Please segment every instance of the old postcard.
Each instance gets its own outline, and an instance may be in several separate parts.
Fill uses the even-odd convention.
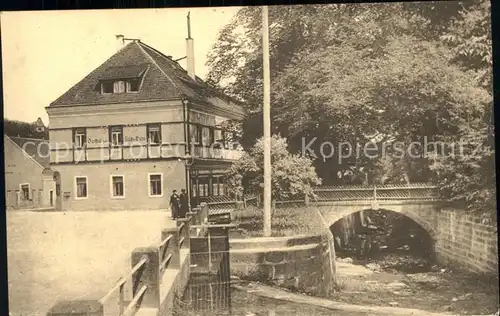
[[[465,2],[456,1],[273,6],[38,12],[1,12],[4,101],[4,143],[9,293],[9,308],[11,316],[248,315],[491,315],[499,311],[498,244],[493,113],[491,12],[489,0]]]

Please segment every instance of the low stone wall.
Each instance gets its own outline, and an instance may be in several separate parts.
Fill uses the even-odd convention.
[[[230,268],[232,274],[247,280],[262,281],[317,295],[327,295],[333,287],[333,282],[330,265],[329,249],[327,239],[320,236],[296,237],[295,238],[285,237],[239,239],[231,240]],[[306,243],[307,240],[317,241],[314,243]]]
[[[161,231],[161,237],[160,242],[154,242],[150,246],[134,248],[130,256],[132,268],[124,273],[117,283],[109,285],[110,289],[102,296],[91,295],[101,299],[83,300],[61,300],[50,309],[46,316],[68,316],[72,315],[93,316],[123,315],[160,316],[171,316],[175,314],[175,305],[182,296],[189,281],[191,269],[190,244],[190,238],[197,235],[191,233],[190,225],[198,225],[206,220],[196,213],[192,214],[188,218],[178,219],[175,223],[168,220],[165,226]],[[204,215],[208,211],[206,205],[202,205]],[[127,293],[128,289],[132,291]]]
[[[438,213],[437,220],[437,235],[435,248],[436,252],[436,258],[439,263],[448,264],[459,269],[479,273],[493,273],[498,274],[498,237],[496,224],[486,225],[481,223],[479,217],[465,213],[461,210],[447,209],[443,209]]]
[[[177,302],[177,300],[181,299],[189,281],[190,269],[190,256],[188,250],[181,250],[181,262],[179,270],[175,272],[168,275],[164,275],[164,279],[170,279],[171,284],[167,284],[167,282],[163,282],[163,287],[160,292],[162,292],[160,303],[160,307],[156,315],[159,316],[171,316],[175,315],[175,309],[174,307]]]
[[[296,236],[274,237],[265,237],[243,238],[236,238],[230,239],[230,249],[233,250],[239,249],[258,248],[277,248],[290,247],[302,245],[318,244],[322,242],[324,238],[320,235],[312,236],[307,236]]]

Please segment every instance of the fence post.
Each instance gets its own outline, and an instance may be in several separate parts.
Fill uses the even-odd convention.
[[[201,203],[199,212],[198,213],[198,225],[203,225],[209,222],[208,221],[209,208],[207,203]],[[201,228],[197,228],[196,235],[199,236],[205,234],[205,233],[204,229]]]
[[[179,232],[177,228],[167,228],[162,230],[162,240],[165,240],[169,235],[173,235],[172,236],[167,246],[167,255],[171,253],[172,256],[169,263],[168,268],[172,268],[176,269],[180,268],[180,256],[179,249],[180,251],[179,242]]]
[[[200,218],[200,224],[204,224],[204,223],[208,222],[208,204],[204,202],[200,204],[200,210],[199,214]]]
[[[33,208],[36,208],[37,206],[37,202],[38,204],[36,193],[36,189],[32,189],[31,198],[33,206]]]
[[[305,197],[305,204],[307,207],[310,203],[310,198],[308,194],[306,194]]]
[[[197,215],[198,215],[200,209],[198,208],[193,208],[192,211],[188,212],[187,213],[186,215],[191,219],[191,223],[192,225],[196,225],[199,224],[198,221],[199,219]]]
[[[177,228],[179,235],[179,240],[184,237],[184,241],[180,247],[180,249],[185,249],[189,248],[190,228],[190,224],[188,219],[178,219],[177,222]],[[180,228],[183,223],[185,225],[181,228]]]
[[[133,296],[145,285],[147,289],[142,298],[141,307],[160,308],[160,264],[159,247],[142,247],[140,248],[136,248],[132,253],[131,258],[132,268],[136,265],[146,256],[147,261],[142,268],[135,272],[132,278],[132,290]]]
[[[243,201],[236,201],[235,206],[235,211],[240,211],[244,210],[244,206],[245,206]]]
[[[21,195],[19,190],[17,190],[15,191],[16,197],[16,202],[15,206],[18,207],[20,207],[21,203]]]
[[[103,304],[96,300],[82,300],[76,301],[63,301],[59,302],[55,305],[47,312],[47,316],[103,316],[104,314]]]
[[[189,215],[190,217],[190,226],[195,225],[197,225],[198,217],[197,218],[197,213],[193,213]]]
[[[191,225],[200,225],[200,209],[198,206],[197,208],[193,208],[193,211],[188,213],[188,214],[191,218],[190,226]],[[195,234],[191,231],[189,232],[190,236],[192,233],[194,236],[198,236],[198,228]]]
[[[6,190],[6,207],[12,207],[13,203],[12,198],[12,191],[10,190]]]
[[[377,193],[376,186],[374,183],[373,192],[373,199],[371,208],[374,210],[378,210],[379,206],[378,207],[377,197]]]
[[[43,189],[39,189],[38,194],[39,207],[43,207],[46,206],[45,203],[43,193]]]

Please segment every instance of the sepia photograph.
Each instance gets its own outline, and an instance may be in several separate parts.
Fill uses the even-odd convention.
[[[9,316],[285,316],[500,315],[496,186],[491,1],[471,0],[182,8],[0,12],[4,123],[4,173]]]

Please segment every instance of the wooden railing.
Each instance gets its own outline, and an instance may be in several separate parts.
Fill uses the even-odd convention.
[[[128,280],[132,279],[135,288],[140,278],[136,277],[142,273],[147,262],[148,258],[145,256],[138,262],[126,276],[120,278],[116,285],[106,294],[99,301],[102,305],[106,304],[116,291],[119,291],[119,300],[118,304],[119,310],[119,315],[129,316],[134,314],[135,309],[136,311],[137,303],[142,297],[147,290],[147,286],[143,286],[134,296],[131,302],[125,307],[125,286]]]
[[[95,301],[66,301],[58,303],[48,312],[48,316],[80,315],[84,315],[103,316],[107,315],[120,316],[134,316],[140,308],[150,308],[157,309],[164,308],[163,294],[160,290],[164,276],[167,270],[171,269],[171,272],[179,273],[181,268],[181,250],[185,250],[187,256],[190,249],[190,237],[202,233],[198,227],[208,222],[208,207],[205,203],[199,208],[193,209],[193,212],[189,212],[186,218],[177,220],[176,226],[162,229],[160,242],[147,247],[142,247],[134,249],[131,256],[132,269],[122,276],[114,286],[101,298]],[[125,298],[126,285],[131,285],[132,297],[128,302]],[[117,307],[113,302],[112,298],[118,296]],[[177,285],[173,285],[175,291],[179,290]],[[196,229],[192,230],[193,225]]]
[[[159,246],[160,258],[160,273],[162,273],[167,269],[170,262],[173,256],[173,254],[172,253],[168,253],[168,247],[170,242],[173,238],[175,236],[171,235],[168,235],[164,240],[160,242]]]
[[[214,196],[200,197],[200,201],[201,200],[209,205],[211,204],[222,203],[229,203],[233,202],[233,204],[235,200],[233,197],[225,195],[221,195],[217,196]]]

